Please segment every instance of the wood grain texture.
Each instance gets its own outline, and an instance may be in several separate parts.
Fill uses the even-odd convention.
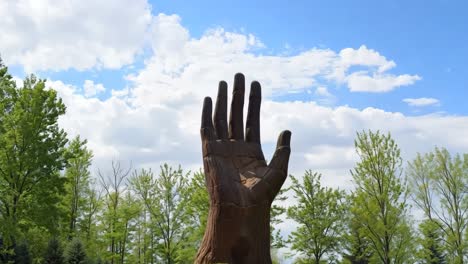
[[[215,112],[213,116],[211,98],[206,97],[203,105],[201,130],[203,161],[207,187],[210,197],[210,206],[207,227],[195,263],[203,264],[208,263],[271,263],[270,250],[270,210],[271,204],[286,179],[290,152],[290,143],[291,133],[286,130],[280,134],[275,152],[269,164],[265,161],[260,142],[260,119],[261,87],[258,82],[253,82],[251,86],[245,134],[243,124],[243,111],[245,87],[245,77],[239,73],[234,78],[233,100],[231,106],[230,119],[227,123],[227,86],[226,82],[220,82]]]

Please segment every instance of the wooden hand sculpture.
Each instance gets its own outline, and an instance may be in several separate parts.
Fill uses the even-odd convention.
[[[251,85],[245,135],[243,125],[243,111],[245,88],[245,77],[239,73],[235,75],[229,124],[227,120],[227,85],[225,81],[220,81],[214,115],[212,120],[212,98],[206,97],[203,105],[201,130],[203,161],[207,187],[210,198],[210,207],[207,226],[195,263],[271,263],[270,250],[270,210],[271,204],[286,179],[290,152],[290,131],[283,131],[279,136],[275,153],[268,165],[265,160],[260,143],[260,120],[261,86],[255,80]]]

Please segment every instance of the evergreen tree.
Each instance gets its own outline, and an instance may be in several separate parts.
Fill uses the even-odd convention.
[[[44,255],[44,260],[46,264],[62,264],[64,263],[63,250],[60,244],[60,241],[55,237],[51,239],[50,239],[47,247],[45,257]]]
[[[419,226],[421,236],[418,241],[421,246],[417,253],[417,257],[421,264],[443,264],[447,263],[446,258],[444,251],[443,244],[443,235],[442,231],[440,227],[440,223],[434,222],[437,220],[424,220]]]
[[[68,264],[86,264],[88,263],[86,254],[85,249],[80,239],[76,238],[74,238],[69,244],[66,251],[65,256],[65,263]]]
[[[14,259],[15,259],[14,263],[17,264],[30,264],[32,263],[32,259],[30,255],[28,244],[24,241],[20,242],[22,243],[17,244],[14,250],[15,255]]]

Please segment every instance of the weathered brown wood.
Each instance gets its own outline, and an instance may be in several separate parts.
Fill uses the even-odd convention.
[[[214,263],[271,263],[270,250],[270,210],[271,204],[287,177],[288,164],[290,153],[290,131],[283,131],[278,138],[276,150],[269,164],[265,161],[260,142],[260,118],[261,88],[259,82],[252,82],[250,91],[248,111],[244,138],[243,111],[245,88],[245,80],[243,75],[239,73],[235,75],[229,124],[227,120],[227,84],[223,80],[219,85],[215,112],[212,120],[212,105],[211,98],[205,98],[203,106],[201,132],[203,160],[207,187],[210,197],[210,206],[207,227],[202,243],[199,249],[195,263],[199,264]]]

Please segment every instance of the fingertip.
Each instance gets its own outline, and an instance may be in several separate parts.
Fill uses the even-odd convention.
[[[212,126],[211,116],[212,110],[212,101],[210,97],[205,97],[204,100],[203,104],[202,117],[202,125],[201,123],[202,128],[204,127],[208,127]]]
[[[203,109],[211,108],[212,106],[212,101],[211,97],[208,97],[208,96],[204,98],[203,107]]]
[[[238,72],[240,73],[236,73],[234,79],[237,80],[245,80],[245,77],[242,73]]]
[[[243,74],[241,73],[237,73],[234,78],[234,84],[233,93],[239,93],[243,95],[245,91],[245,78]]]
[[[222,94],[220,93],[224,94],[227,93],[227,86],[228,86],[226,82],[224,80],[219,82],[218,90],[218,94]]]
[[[261,97],[261,86],[259,82],[258,81],[254,81],[251,83],[251,87],[250,96],[259,97]]]
[[[291,136],[292,132],[288,130],[284,130],[279,136],[278,138],[277,147],[285,146],[289,147],[290,146]]]

